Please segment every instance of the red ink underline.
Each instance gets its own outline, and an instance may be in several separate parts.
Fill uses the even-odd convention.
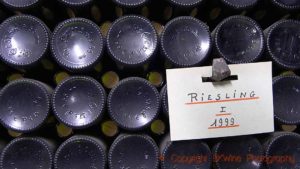
[[[216,116],[228,116],[232,114],[230,113],[224,113],[220,114],[216,114]]]
[[[185,103],[187,105],[202,104],[218,103],[223,102],[229,102],[242,101],[257,100],[260,98],[258,97],[253,97],[251,98],[241,98],[233,99],[219,100],[215,100],[207,101],[199,102]]]
[[[214,127],[210,127],[207,129],[217,129],[226,128],[230,128],[239,127],[241,125],[234,125],[230,126],[226,126]]]

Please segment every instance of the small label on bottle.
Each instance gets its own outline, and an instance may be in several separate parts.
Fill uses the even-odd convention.
[[[224,81],[218,82],[213,82],[208,78],[212,76],[212,67],[182,68],[184,69],[167,69],[168,94],[170,127],[171,141],[222,137],[254,134],[272,132],[274,131],[273,101],[272,84],[272,62],[263,62],[257,63],[229,65],[231,72],[231,76]]]

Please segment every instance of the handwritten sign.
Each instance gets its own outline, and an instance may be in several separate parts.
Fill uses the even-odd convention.
[[[272,84],[272,66],[271,62],[264,62],[262,63],[256,63],[233,65],[229,66],[233,75],[236,75],[237,79],[219,82],[205,82],[204,79],[212,76],[212,67],[189,68],[177,69],[171,69],[167,70],[168,95],[170,124],[171,141],[222,137],[254,134],[270,132],[274,131],[273,103]]]

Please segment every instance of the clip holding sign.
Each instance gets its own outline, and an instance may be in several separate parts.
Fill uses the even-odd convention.
[[[225,60],[222,58],[217,58],[219,59],[215,59],[213,60],[212,71],[212,76],[211,78],[216,81],[221,81],[227,78],[231,75],[231,71]]]
[[[223,81],[238,80],[238,76],[236,75],[231,76],[231,71],[228,65],[224,59],[222,58],[217,58],[213,60],[212,71],[212,76],[210,77],[202,77],[202,81],[205,82],[219,82]]]

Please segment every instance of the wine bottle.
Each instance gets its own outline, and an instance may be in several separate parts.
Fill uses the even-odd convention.
[[[56,87],[53,96],[53,111],[58,120],[65,125],[71,128],[79,129],[86,128],[95,124],[102,118],[104,111],[106,100],[106,94],[104,89],[101,84],[94,79],[90,77],[84,76],[73,76],[66,79]]]
[[[300,31],[299,26],[300,26],[300,22],[296,20],[281,20],[276,22],[266,29],[265,32],[267,51],[267,53],[277,66],[278,68],[283,69],[287,69],[291,70],[300,68],[300,50],[297,45],[300,41],[300,37],[299,35]]]
[[[81,169],[86,168],[101,169],[105,169],[106,167],[106,147],[105,143],[101,140],[95,137],[82,135],[75,135],[65,141],[60,145],[55,154],[54,163],[54,168],[57,169]]]
[[[134,15],[125,16],[120,18],[113,22],[112,26],[110,28],[107,37],[107,43],[108,51],[111,57],[119,66],[119,68],[131,68],[138,67],[142,66],[147,63],[152,59],[154,55],[158,45],[157,39],[157,34],[155,30],[150,21],[146,18],[139,16]]]
[[[175,168],[186,169],[193,168],[210,169],[212,165],[212,157],[211,152],[208,146],[205,142],[197,140],[180,141],[172,142],[170,139],[170,135],[167,135],[162,141],[160,146],[160,150],[161,156],[160,155],[161,165],[161,169],[170,169]]]
[[[41,58],[45,56],[49,45],[50,31],[48,27],[39,19],[33,16],[27,15],[21,15],[19,16],[13,16],[5,20],[0,26],[0,33],[1,31],[0,38],[1,41],[0,46],[0,56],[3,61],[10,66],[18,69],[22,69],[31,67],[35,65],[39,62]]]
[[[300,99],[300,95],[298,86],[300,85],[300,77],[299,77],[295,75],[287,75],[285,76],[278,76],[273,78],[273,88],[274,112],[274,116],[276,120],[279,124],[283,124],[296,125],[300,124],[300,115],[299,117],[300,110],[300,106],[296,100]]]
[[[115,140],[112,144],[110,148],[108,156],[109,168],[113,169],[116,168],[133,168],[154,169],[158,169],[159,165],[159,157],[158,148],[154,140],[150,137],[146,135],[134,135],[120,134]]]
[[[245,16],[231,16],[222,21],[215,29],[212,34],[214,42],[215,52],[217,55],[223,57],[227,62],[236,64],[241,63],[245,63],[254,62],[260,59],[263,54],[264,50],[264,36],[263,32],[258,23],[250,18]]]
[[[53,33],[51,44],[51,51],[54,58],[58,63],[62,67],[67,70],[76,72],[80,72],[92,69],[95,64],[100,60],[104,48],[104,44],[100,29],[96,24],[91,21],[87,19],[81,18],[73,18],[64,21],[57,25]]]
[[[156,118],[159,112],[160,104],[159,94],[156,88],[152,85],[146,80],[141,78],[135,77],[132,77],[121,80],[118,85],[113,88],[110,92],[108,98],[108,111],[111,118],[122,128],[128,130],[134,130],[132,131],[140,130],[150,125],[152,121]]]
[[[6,146],[1,154],[0,163],[0,168],[7,169],[17,169],[15,168],[22,169],[42,169],[40,168],[47,169],[52,169],[53,156],[54,154],[55,148],[55,144],[52,142],[46,139],[37,137],[23,137],[21,138],[17,138],[13,140]]]
[[[52,89],[41,82],[31,79],[19,79],[9,83],[1,90],[0,95],[0,121],[7,129],[19,132],[24,133],[30,132],[39,128],[46,120],[50,110],[50,97]]]
[[[245,169],[260,169],[263,165],[263,161],[261,160],[264,154],[263,147],[259,141],[255,138],[251,136],[243,136],[239,137],[235,137],[224,139],[218,143],[213,147],[214,167],[216,169],[242,168]]]
[[[293,168],[297,168],[300,161],[299,162],[300,148],[300,135],[296,133],[288,132],[276,132],[271,134],[269,138],[264,142],[265,153],[266,161],[265,159],[266,168],[271,169]]]
[[[201,21],[195,18],[186,16],[181,16],[183,17],[178,17],[172,20],[167,23],[164,30],[161,35],[161,44],[162,52],[167,61],[171,63],[173,66],[180,67],[187,67],[201,65],[209,56],[211,49],[212,43],[210,34],[209,29],[207,25]]]

